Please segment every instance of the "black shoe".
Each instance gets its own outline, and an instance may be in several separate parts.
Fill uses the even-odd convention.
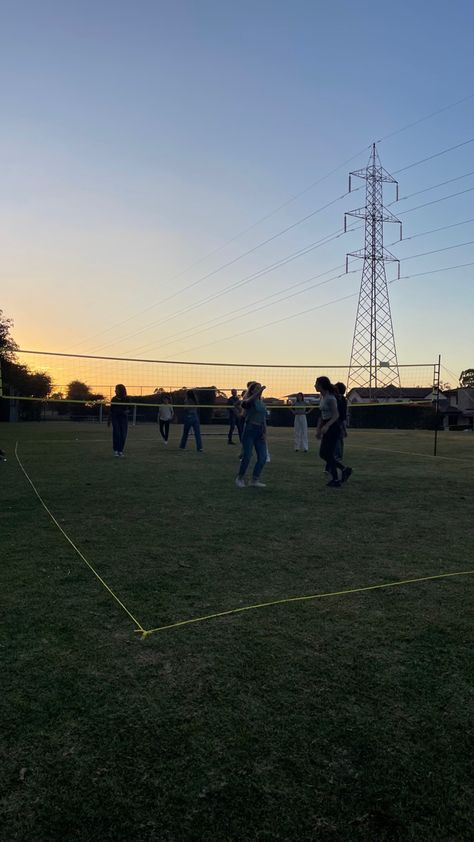
[[[353,472],[352,468],[348,467],[347,467],[343,469],[342,474],[342,481],[343,483],[347,481],[349,479]]]
[[[341,482],[338,480],[331,480],[328,484],[327,482],[327,487],[331,487],[340,488],[341,486]]]
[[[231,441],[228,441],[228,445],[234,445],[235,447],[235,443]]]

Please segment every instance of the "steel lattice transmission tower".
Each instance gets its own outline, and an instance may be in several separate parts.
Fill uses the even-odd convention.
[[[383,182],[396,184],[396,200],[398,200],[398,182],[382,167],[374,142],[367,168],[349,173],[349,193],[352,188],[352,178],[357,177],[366,180],[366,206],[346,213],[343,230],[347,231],[347,215],[365,220],[365,244],[363,249],[350,253],[346,257],[346,272],[349,257],[363,258],[363,268],[353,340],[348,379],[348,387],[369,387],[369,396],[375,387],[400,386],[400,379],[389,299],[385,263],[389,261],[398,262],[398,277],[400,277],[400,265],[398,259],[383,247],[384,222],[400,224],[400,240],[402,236],[401,222],[383,205]]]

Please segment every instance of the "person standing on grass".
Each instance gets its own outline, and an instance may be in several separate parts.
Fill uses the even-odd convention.
[[[251,485],[255,487],[266,487],[259,479],[267,460],[266,425],[266,406],[262,398],[262,393],[266,387],[254,381],[250,381],[242,402],[242,406],[245,411],[245,425],[242,440],[242,456],[238,475],[235,481],[236,486],[240,488],[245,487],[245,474],[250,462],[253,448],[255,449],[257,457],[252,476]]]
[[[169,395],[165,395],[163,398],[163,404],[159,408],[158,417],[160,433],[164,444],[168,445],[170,422],[174,416],[174,412]]]
[[[338,408],[335,393],[335,388],[327,377],[323,376],[317,378],[314,389],[321,394],[320,407],[320,418],[318,424],[316,436],[321,441],[320,450],[320,458],[324,460],[331,477],[328,487],[340,487],[342,482],[347,481],[352,473],[352,469],[344,466],[340,460],[336,459],[335,452],[340,433]],[[342,472],[339,480],[338,470]]]
[[[294,415],[294,448],[296,452],[301,450],[307,453],[309,448],[308,439],[308,425],[306,415],[312,410],[307,408],[303,393],[297,393],[296,399],[292,407],[292,411]]]
[[[113,449],[115,457],[123,457],[128,430],[128,414],[129,410],[126,404],[130,403],[127,394],[126,387],[122,384],[115,385],[115,395],[111,400],[108,421],[108,427],[112,424],[113,434]]]
[[[193,390],[187,390],[185,399],[186,411],[182,435],[179,447],[184,450],[186,447],[188,436],[191,429],[193,429],[196,443],[197,452],[203,452],[200,424],[197,406],[198,402],[196,394]]]
[[[236,426],[240,442],[241,439],[240,408],[240,400],[236,389],[231,389],[231,395],[227,401],[229,417],[228,444],[233,445],[232,437]]]
[[[341,382],[337,382],[335,385],[336,394],[335,394],[338,407],[340,434],[336,447],[335,456],[337,460],[342,460],[344,448],[344,440],[347,436],[347,399],[345,398],[346,386]]]

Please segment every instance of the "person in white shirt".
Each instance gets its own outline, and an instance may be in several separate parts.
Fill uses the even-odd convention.
[[[295,417],[294,420],[294,448],[296,452],[301,450],[307,453],[309,448],[308,439],[308,427],[306,415],[312,410],[307,405],[302,392],[297,394],[296,399],[292,407],[292,411]]]
[[[169,396],[165,396],[163,399],[163,404],[159,408],[158,419],[160,432],[163,441],[166,446],[168,444],[170,423],[175,414]]]

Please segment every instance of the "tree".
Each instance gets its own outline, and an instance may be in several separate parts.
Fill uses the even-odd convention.
[[[13,326],[13,320],[4,317],[2,310],[0,308],[0,358],[11,360],[14,360],[14,355],[18,348],[10,333],[11,329]]]
[[[463,388],[474,388],[474,368],[470,368],[461,372],[459,379],[460,386]]]
[[[72,401],[78,401],[89,402],[103,400],[103,394],[96,394],[92,393],[89,386],[84,382],[77,380],[72,380],[67,387],[66,399]]]
[[[52,386],[52,378],[45,372],[32,372],[26,365],[20,364],[8,358],[3,358],[2,365],[2,376],[4,386],[12,387],[17,396],[43,399],[49,396]]]

